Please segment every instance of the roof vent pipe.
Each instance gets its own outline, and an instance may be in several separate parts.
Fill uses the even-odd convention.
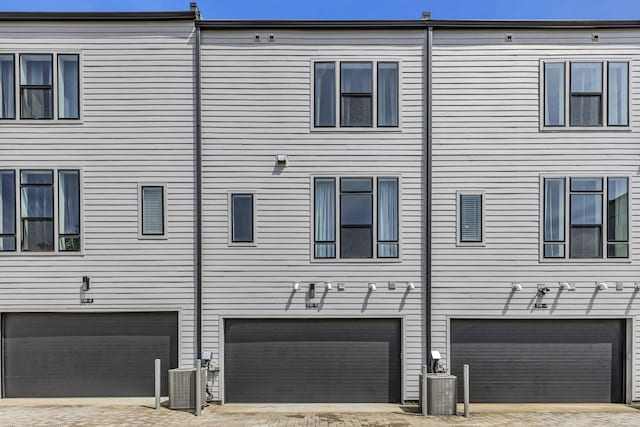
[[[421,20],[430,20],[431,18],[431,12],[429,11],[423,11],[421,16]]]

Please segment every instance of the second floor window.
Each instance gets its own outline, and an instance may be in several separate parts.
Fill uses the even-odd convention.
[[[549,177],[544,179],[543,258],[597,259],[604,258],[629,258],[629,179],[625,177],[569,177]]]
[[[399,258],[399,183],[397,177],[346,177],[342,178],[326,177],[316,177],[314,181],[314,259],[331,258],[354,259],[389,258]]]
[[[23,53],[19,54],[9,53],[2,53],[0,57],[0,119],[38,120],[67,119],[80,119],[80,97],[79,54]]]
[[[548,61],[543,63],[543,90],[544,94],[543,115],[543,126],[550,128],[587,127],[624,127],[629,126],[629,63],[622,61],[600,61],[596,62],[582,61]]]
[[[314,128],[372,128],[399,127],[399,68],[397,62],[344,61],[342,62],[315,62],[314,67]]]

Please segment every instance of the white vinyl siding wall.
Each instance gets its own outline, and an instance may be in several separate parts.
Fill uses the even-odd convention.
[[[166,310],[179,311],[179,365],[191,367],[195,351],[194,296],[194,138],[193,21],[105,22],[4,22],[0,28],[0,52],[81,52],[80,72],[82,121],[57,121],[47,123],[0,121],[0,169],[82,169],[82,223],[83,253],[10,255],[0,254],[0,311],[78,311],[82,312]],[[138,240],[138,183],[159,181],[167,184],[169,240]],[[80,304],[82,276],[91,277],[91,290],[84,295],[95,300],[93,304]]]
[[[640,95],[640,70],[635,60],[640,53],[640,32],[633,30],[601,30],[598,43],[591,42],[592,31],[572,30],[509,30],[514,41],[505,43],[505,32],[484,30],[434,30],[433,55],[433,184],[432,328],[433,349],[441,352],[446,364],[448,355],[448,319],[455,316],[551,318],[572,317],[634,317],[634,348],[640,338],[637,323],[640,301],[633,288],[638,279],[640,247],[631,244],[631,262],[611,262],[604,259],[597,262],[545,262],[540,260],[541,194],[541,176],[630,176],[630,236],[632,243],[640,239],[640,182],[637,178],[640,147],[635,130],[638,124],[638,110],[632,106]],[[631,60],[630,67],[630,129],[540,131],[540,60],[603,60]],[[484,247],[456,247],[456,194],[457,190],[486,192],[485,207]],[[639,370],[640,354],[630,354],[634,361],[632,399],[640,399]],[[537,283],[545,283],[552,291],[541,300],[550,308],[538,310],[534,308]],[[558,293],[559,282],[575,282],[576,291]],[[595,281],[610,283],[608,291],[595,293]],[[511,294],[511,282],[522,283],[523,291]],[[623,282],[624,290],[616,291],[615,282]]]
[[[203,151],[204,275],[203,350],[214,351],[214,363],[222,363],[221,319],[228,316],[275,317],[366,317],[387,316],[404,317],[405,399],[418,399],[418,376],[423,356],[424,311],[421,275],[424,255],[422,250],[423,143],[423,69],[425,33],[420,31],[279,31],[260,32],[263,42],[254,42],[254,31],[225,31],[203,30]],[[400,201],[400,228],[401,262],[377,263],[371,260],[348,262],[317,262],[313,260],[313,176],[397,176],[401,178]],[[314,61],[396,61],[400,56],[400,127],[392,130],[313,130],[312,70]],[[228,188],[238,192],[257,192],[255,217],[259,246],[229,247],[227,243],[228,223]],[[322,300],[321,309],[305,309],[305,295],[309,283],[327,282],[333,282],[333,289],[323,297],[324,285],[317,285],[315,302]],[[276,154],[287,154],[289,163],[284,167],[276,164]],[[214,398],[222,399],[220,381],[215,381]],[[377,282],[377,290],[367,297],[369,282]],[[406,282],[415,282],[416,290],[406,293]],[[293,282],[301,282],[301,291],[292,294]],[[345,282],[345,290],[339,293],[336,288],[339,282]],[[396,290],[388,290],[388,281],[397,282]],[[267,42],[268,34],[274,34],[275,42]]]

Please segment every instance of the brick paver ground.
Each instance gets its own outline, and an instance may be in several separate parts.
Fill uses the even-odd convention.
[[[566,412],[537,410],[533,412],[484,411],[474,414],[468,420],[461,416],[449,417],[423,417],[416,413],[416,407],[407,407],[385,412],[271,412],[231,409],[214,405],[205,408],[200,418],[188,412],[174,411],[164,408],[157,412],[149,406],[136,404],[124,405],[61,404],[49,405],[44,401],[30,405],[18,404],[13,405],[5,399],[0,407],[0,426],[146,426],[215,426],[228,427],[245,426],[268,427],[339,427],[380,427],[441,426],[586,426],[640,426],[640,411],[626,409],[597,412],[583,412],[571,409]]]

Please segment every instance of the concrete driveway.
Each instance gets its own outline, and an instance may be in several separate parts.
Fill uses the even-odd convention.
[[[163,407],[160,411],[153,410],[153,399],[2,399],[0,403],[0,425],[5,426],[206,426],[234,427],[239,426],[277,427],[318,426],[372,427],[447,426],[633,426],[640,426],[640,411],[624,405],[471,405],[471,418],[456,417],[422,417],[415,405],[343,405],[327,404],[247,405],[231,404],[222,406],[214,405],[207,407],[199,418],[188,412],[172,411]]]

